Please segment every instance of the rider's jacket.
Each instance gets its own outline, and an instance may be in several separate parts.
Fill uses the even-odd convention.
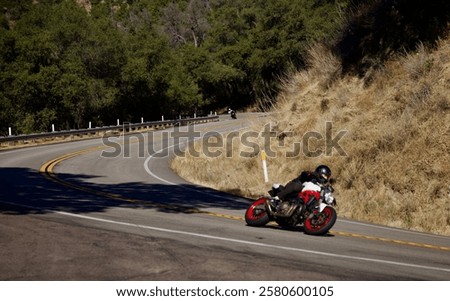
[[[294,181],[299,183],[302,184],[306,182],[311,182],[316,183],[323,184],[327,181],[322,177],[318,174],[319,173],[308,171],[303,171],[298,177],[293,180]]]

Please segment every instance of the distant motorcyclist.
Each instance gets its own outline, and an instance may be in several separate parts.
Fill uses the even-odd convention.
[[[274,196],[274,200],[280,200],[284,201],[287,196],[296,192],[300,192],[304,187],[304,183],[311,182],[315,184],[323,185],[328,183],[331,178],[331,170],[328,166],[324,165],[318,165],[314,171],[304,171],[296,178],[287,183],[285,187]]]
[[[236,117],[237,119],[236,114],[235,110],[231,109],[232,108],[228,108],[228,115],[229,113],[232,119],[236,119]]]

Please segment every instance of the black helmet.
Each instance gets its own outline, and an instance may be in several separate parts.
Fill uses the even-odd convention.
[[[324,165],[320,165],[315,169],[315,173],[316,173],[323,179],[327,181],[331,178],[331,170],[328,166]]]

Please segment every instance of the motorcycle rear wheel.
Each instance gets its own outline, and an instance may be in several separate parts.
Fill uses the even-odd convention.
[[[258,227],[266,225],[270,220],[270,219],[266,211],[265,206],[266,199],[264,198],[260,198],[250,205],[250,207],[246,210],[245,215],[245,220],[248,225]]]
[[[333,207],[328,206],[323,209],[323,211],[316,215],[312,217],[305,220],[304,227],[304,233],[311,235],[323,235],[327,233],[331,229],[335,223],[337,219],[337,213]]]

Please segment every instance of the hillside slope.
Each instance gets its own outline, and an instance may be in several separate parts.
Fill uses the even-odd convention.
[[[254,126],[254,130],[261,135],[253,141],[261,146],[264,142],[262,134],[268,123],[279,139],[271,139],[271,148],[277,155],[268,158],[269,176],[271,181],[284,183],[297,175],[301,170],[314,168],[317,164],[324,163],[330,166],[337,181],[335,186],[338,199],[338,216],[404,228],[446,235],[450,234],[450,38],[439,42],[433,51],[420,46],[416,52],[403,55],[389,61],[375,71],[368,71],[364,77],[343,74],[340,60],[324,47],[314,47],[310,53],[309,69],[296,74],[287,82],[270,119]],[[220,157],[212,158],[204,154],[194,158],[189,154],[173,159],[172,166],[180,175],[194,182],[249,197],[264,194],[269,185],[263,181],[260,157],[256,151],[250,158],[239,153],[247,147],[235,143],[232,156],[225,156],[225,149]],[[305,142],[296,156],[288,158],[294,143]],[[336,143],[334,149],[330,143],[333,138]],[[329,138],[327,143],[327,121]]]

